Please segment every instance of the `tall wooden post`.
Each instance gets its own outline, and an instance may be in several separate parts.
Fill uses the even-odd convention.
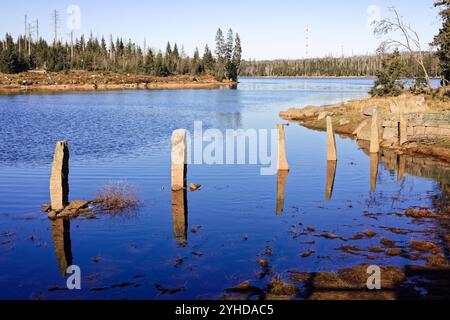
[[[370,152],[371,153],[378,153],[380,150],[379,134],[378,119],[378,110],[375,109],[373,112],[371,130]]]
[[[285,129],[283,124],[277,124],[278,134],[278,162],[277,167],[278,171],[289,171],[290,169],[289,165],[287,161],[286,152],[286,144],[285,133]]]
[[[172,179],[171,186],[173,191],[178,191],[186,188],[187,184],[187,149],[186,142],[187,132],[183,128],[178,130],[174,131],[172,138],[172,154],[171,181]]]
[[[51,206],[52,210],[57,211],[61,211],[68,205],[69,185],[69,156],[68,141],[61,141],[56,144],[52,166],[52,171],[50,181],[50,188]]]
[[[327,126],[327,160],[330,161],[337,161],[336,141],[333,129],[332,119],[329,115],[326,120]]]

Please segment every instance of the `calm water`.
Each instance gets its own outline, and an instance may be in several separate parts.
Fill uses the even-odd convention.
[[[397,157],[386,154],[380,160],[375,192],[371,192],[370,159],[354,140],[338,138],[339,159],[332,198],[326,202],[326,139],[324,134],[293,125],[287,128],[287,149],[291,170],[286,180],[283,213],[277,215],[277,176],[260,176],[260,166],[189,166],[189,181],[204,185],[201,191],[188,194],[187,245],[181,245],[174,237],[170,185],[170,141],[172,130],[179,128],[192,129],[194,121],[203,120],[204,126],[222,129],[273,128],[279,120],[278,113],[290,107],[327,104],[366,97],[373,80],[301,80],[243,79],[237,90],[131,91],[4,96],[0,98],[0,298],[7,299],[105,299],[178,299],[219,298],[226,288],[250,279],[262,288],[270,278],[256,279],[257,259],[270,246],[273,255],[268,258],[275,274],[286,276],[287,270],[310,271],[331,271],[365,262],[361,257],[336,251],[342,242],[314,236],[327,231],[348,238],[368,228],[379,234],[372,240],[347,241],[346,244],[367,247],[371,244],[379,245],[380,236],[387,236],[405,246],[412,237],[419,240],[425,237],[422,233],[403,235],[389,234],[385,227],[393,226],[419,231],[440,228],[432,223],[419,225],[393,214],[411,206],[431,206],[431,196],[442,194],[441,187],[447,185],[448,170],[438,164],[417,164],[410,158],[406,159],[406,173],[397,179]],[[111,181],[125,181],[139,188],[143,206],[135,215],[123,217],[98,216],[97,220],[76,219],[63,226],[54,226],[40,210],[40,205],[49,202],[48,186],[54,143],[67,138],[70,144],[70,199],[91,199],[100,187]],[[63,290],[66,281],[59,271],[68,262],[81,267],[83,279],[81,292]],[[370,264],[403,266],[412,262],[404,257],[390,257],[380,254]],[[184,291],[171,295],[160,295],[156,285],[168,288],[186,287]],[[318,232],[295,237],[307,227],[314,227]],[[70,231],[58,243],[58,231],[63,227]],[[307,259],[299,256],[310,249],[317,252]],[[377,219],[363,213],[379,215]]]

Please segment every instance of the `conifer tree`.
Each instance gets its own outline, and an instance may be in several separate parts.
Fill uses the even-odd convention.
[[[450,81],[450,0],[440,0],[435,3],[435,7],[442,7],[442,11],[439,13],[443,21],[443,25],[438,34],[434,39],[433,44],[437,46],[438,48],[437,54],[439,58],[443,76],[447,81]]]

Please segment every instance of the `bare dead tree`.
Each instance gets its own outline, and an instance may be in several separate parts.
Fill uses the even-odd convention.
[[[381,37],[386,36],[387,38],[380,44],[379,51],[383,52],[387,52],[394,49],[404,50],[408,51],[423,71],[425,80],[427,81],[428,90],[432,90],[432,83],[424,62],[424,51],[422,47],[419,35],[410,25],[403,21],[402,17],[399,14],[395,7],[390,7],[389,9],[392,13],[394,17],[387,18],[375,23],[374,34]],[[397,36],[399,39],[390,37],[390,35]]]

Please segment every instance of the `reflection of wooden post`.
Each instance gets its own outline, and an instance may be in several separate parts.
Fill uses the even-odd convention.
[[[278,163],[277,167],[278,171],[289,171],[289,165],[287,161],[286,153],[286,149],[285,130],[284,125],[280,124],[277,124],[278,134]]]
[[[406,168],[406,156],[404,155],[399,155],[398,158],[398,165],[397,180],[399,181],[403,180],[402,179],[405,174]]]
[[[408,140],[407,133],[407,124],[405,120],[403,108],[400,111],[400,122],[399,122],[400,146],[404,145]]]
[[[185,129],[181,129],[173,132],[172,141],[172,186],[172,190],[178,190],[185,189],[187,182],[186,178],[187,170],[187,152],[186,139],[187,133]]]
[[[52,171],[50,181],[50,188],[51,206],[53,210],[57,211],[61,211],[68,205],[69,183],[68,179],[69,173],[69,152],[68,145],[67,141],[61,141],[56,144],[52,166]]]
[[[327,164],[327,168],[326,187],[326,200],[329,201],[331,200],[334,187],[334,184],[336,172],[337,162],[335,161],[328,161]]]
[[[284,209],[285,189],[287,178],[289,173],[290,172],[285,170],[283,171],[279,171],[277,175],[277,206],[276,211],[277,215],[281,215],[282,214]]]
[[[380,149],[379,137],[378,118],[378,110],[374,108],[373,112],[371,130],[370,152],[371,153],[378,153]]]
[[[187,193],[185,189],[181,190],[172,192],[172,218],[174,238],[180,242],[186,242],[187,240],[188,217],[187,202]]]
[[[327,160],[330,161],[337,161],[336,142],[334,133],[333,128],[332,119],[329,115],[326,120],[327,126]]]
[[[67,275],[67,268],[72,265],[72,252],[71,248],[70,227],[70,221],[65,219],[60,219],[52,221],[52,239],[53,243],[58,266],[61,276],[64,277]]]
[[[370,179],[371,191],[372,193],[376,192],[377,178],[378,174],[379,158],[377,153],[374,153],[370,154]]]

